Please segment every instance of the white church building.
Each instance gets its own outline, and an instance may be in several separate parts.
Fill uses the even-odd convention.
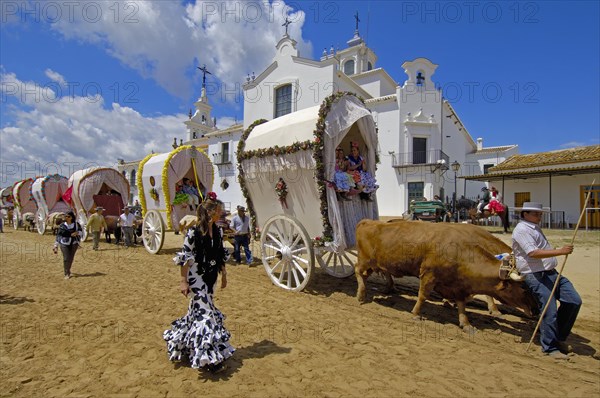
[[[482,138],[474,141],[450,103],[442,98],[440,91],[436,89],[433,77],[438,66],[424,57],[405,62],[402,66],[408,78],[401,84],[396,83],[384,69],[376,67],[377,57],[356,31],[347,48],[341,51],[324,51],[320,60],[305,58],[299,54],[294,40],[286,34],[276,45],[276,53],[270,65],[253,79],[244,83],[244,119],[242,125],[236,125],[224,130],[206,133],[202,139],[192,139],[195,132],[188,123],[188,144],[193,143],[198,146],[207,146],[209,154],[215,161],[215,181],[220,185],[213,187],[218,196],[233,206],[244,203],[237,179],[237,168],[234,153],[243,130],[259,119],[271,120],[282,115],[318,105],[328,96],[339,91],[349,91],[361,96],[372,113],[378,128],[379,148],[375,148],[379,155],[376,176],[380,187],[377,193],[379,212],[381,216],[397,216],[406,211],[412,199],[432,198],[437,194],[451,202],[455,189],[455,173],[451,165],[456,169],[456,192],[458,196],[476,197],[484,184],[466,182],[460,176],[479,175],[518,152],[518,146],[484,147]]]
[[[286,33],[277,44],[275,56],[265,70],[242,85],[244,96],[243,122],[219,131],[211,117],[212,107],[203,87],[201,96],[194,104],[196,110],[185,123],[187,130],[187,141],[183,144],[192,144],[204,149],[213,161],[215,180],[213,189],[229,208],[245,204],[237,178],[238,173],[235,154],[238,142],[244,130],[258,119],[270,120],[286,114],[321,104],[326,97],[338,91],[353,92],[362,98],[372,113],[378,129],[379,147],[375,149],[379,155],[376,176],[379,186],[377,197],[380,216],[398,216],[407,211],[411,200],[424,198],[431,199],[436,194],[452,203],[453,194],[476,198],[484,184],[466,180],[462,177],[483,174],[509,157],[518,153],[518,146],[484,147],[481,137],[474,141],[455,110],[436,87],[434,75],[438,66],[426,58],[418,58],[401,64],[408,78],[399,85],[384,69],[377,67],[377,57],[356,31],[344,50],[324,52],[319,60],[302,57],[296,46],[296,41]],[[349,154],[350,148],[343,148]]]

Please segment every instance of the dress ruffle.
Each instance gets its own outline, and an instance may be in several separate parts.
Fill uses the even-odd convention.
[[[185,316],[172,322],[172,328],[163,332],[163,337],[166,343],[170,361],[178,361],[187,358],[193,368],[200,368],[210,364],[217,364],[222,362],[231,357],[235,349],[229,344],[230,334],[223,325],[224,316],[216,308],[213,313],[213,317],[208,317],[200,310],[193,310]]]

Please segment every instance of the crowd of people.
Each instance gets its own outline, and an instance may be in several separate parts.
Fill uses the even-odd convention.
[[[179,290],[186,297],[191,296],[186,314],[172,322],[170,328],[163,332],[169,359],[173,361],[188,361],[191,366],[213,373],[221,372],[226,369],[224,362],[234,354],[235,350],[229,342],[231,335],[224,325],[225,316],[214,304],[214,287],[220,276],[222,289],[227,288],[227,273],[226,264],[229,258],[229,251],[223,246],[224,235],[221,223],[225,212],[223,203],[212,192],[200,197],[195,207],[198,223],[187,231],[182,248],[172,261],[180,268]],[[525,202],[521,210],[521,220],[512,234],[512,245],[516,268],[523,277],[525,284],[537,301],[541,312],[548,307],[541,319],[540,340],[542,351],[554,359],[567,359],[572,348],[566,342],[582,304],[581,298],[570,281],[556,271],[558,256],[571,254],[574,248],[570,244],[556,250],[551,246],[539,226],[544,210],[541,203]],[[364,169],[364,159],[360,156],[357,146],[353,146],[352,155],[344,156],[340,147],[336,151],[336,185],[341,194],[355,188],[366,196],[378,188],[375,181]],[[73,262],[84,232],[71,210],[66,215],[65,220],[59,227],[53,249],[56,255],[60,249],[62,254],[64,279],[70,279]],[[229,226],[234,234],[233,260],[239,265],[243,259],[249,266],[254,261],[250,247],[250,220],[245,207],[240,205]],[[108,228],[101,207],[97,207],[85,226],[93,238],[93,250],[99,250],[100,235]],[[128,205],[118,219],[127,248],[133,245],[132,239],[135,216]],[[478,209],[484,210],[487,203],[494,210],[494,201],[500,203],[501,197],[493,186],[491,190],[483,189],[484,195]],[[183,186],[189,187],[189,197],[195,197],[190,180],[183,179]],[[557,285],[556,293],[552,296],[552,286]],[[433,200],[441,202],[441,198],[436,194]]]

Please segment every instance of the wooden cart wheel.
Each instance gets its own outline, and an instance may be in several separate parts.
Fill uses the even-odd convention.
[[[300,291],[305,288],[309,281],[314,268],[314,256],[312,243],[305,229],[296,219],[283,215],[276,215],[269,219],[264,226],[261,236],[262,261],[266,271],[274,284],[284,289],[294,291]]]
[[[20,214],[20,212],[16,207],[13,212],[13,228],[16,230],[18,230],[21,219]]]
[[[357,261],[358,257],[357,249],[353,248],[344,250],[339,253],[325,250],[324,248],[317,251],[315,255],[320,267],[325,270],[328,274],[337,278],[345,278],[354,275],[354,267]]]
[[[163,246],[166,227],[164,221],[159,213],[155,210],[149,210],[144,217],[142,229],[142,237],[145,248],[151,254],[155,254],[159,252]]]
[[[81,227],[82,229],[82,236],[81,240],[85,242],[86,241],[88,236],[87,227],[87,216],[86,212],[82,209],[80,209],[77,214],[77,221]]]
[[[46,218],[43,210],[41,208],[36,211],[36,224],[37,230],[40,235],[44,235],[46,228]]]

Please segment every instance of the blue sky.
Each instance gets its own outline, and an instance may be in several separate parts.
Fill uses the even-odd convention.
[[[92,164],[113,165],[117,158],[136,160],[153,150],[160,152],[168,150],[173,137],[185,138],[184,121],[193,101],[199,96],[201,77],[195,66],[206,64],[210,71],[211,102],[220,127],[226,127],[243,116],[241,99],[231,91],[250,73],[258,74],[269,64],[283,32],[281,24],[287,15],[293,22],[289,34],[297,41],[302,57],[318,59],[324,48],[345,48],[354,31],[354,13],[359,12],[361,35],[378,56],[376,67],[382,67],[401,85],[406,78],[401,64],[421,56],[439,65],[433,80],[439,84],[474,138],[483,137],[485,146],[518,144],[523,154],[599,143],[600,10],[597,1],[482,2],[365,1],[230,2],[198,1],[76,1],[67,6],[61,1],[34,2],[5,0],[1,3],[0,54],[1,97],[0,106],[0,187],[35,174],[58,171],[68,176],[70,169]]]

